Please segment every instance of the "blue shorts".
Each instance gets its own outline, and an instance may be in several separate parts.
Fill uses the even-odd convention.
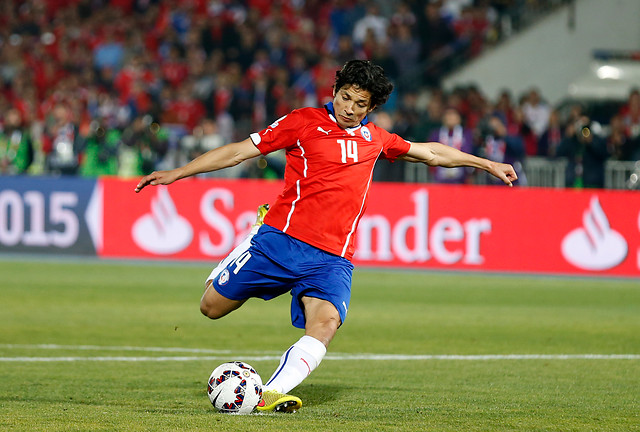
[[[339,312],[341,323],[344,323],[349,307],[353,266],[349,260],[324,251],[296,239],[268,225],[262,225],[257,232],[252,232],[249,237],[234,249],[212,272],[206,281],[212,280],[215,290],[226,298],[234,300],[244,300],[253,297],[269,300],[290,291],[292,296],[291,311],[292,324],[299,328],[305,328],[305,317],[301,298],[305,296],[323,299],[332,303]]]

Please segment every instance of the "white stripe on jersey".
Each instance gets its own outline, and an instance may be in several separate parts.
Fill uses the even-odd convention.
[[[305,152],[302,146],[301,145],[299,140],[298,139],[297,144],[301,151],[301,155],[303,159],[304,163],[304,167],[303,176],[305,178],[307,178],[307,174],[308,166],[307,160],[305,156]]]
[[[286,225],[285,226],[282,231],[286,233],[289,226],[292,215],[295,209],[295,204],[296,206],[297,201],[299,201],[301,197],[300,190],[300,180],[297,180],[296,183],[297,196],[295,200],[292,202],[290,211],[287,217]]]
[[[349,243],[351,237],[354,233],[356,228],[357,223],[359,220],[364,210],[364,206],[368,195],[368,191],[370,187],[372,180],[373,172],[375,165],[375,163],[372,168],[367,186],[365,191],[363,195],[363,199],[360,210],[358,214],[354,220],[352,226],[352,228],[347,237],[341,254],[341,258],[345,256]],[[376,161],[378,157],[382,153],[383,149],[381,149],[376,159]]]
[[[296,182],[297,198],[292,202],[290,211],[287,217],[287,221],[285,226],[282,231],[286,233],[289,226],[292,215],[295,209],[296,202],[300,200],[301,196],[300,185],[300,180],[297,180]],[[301,145],[300,141],[298,140],[296,145],[300,148],[302,157],[304,162],[304,166],[303,177],[306,178],[307,176],[308,165],[304,149]]]

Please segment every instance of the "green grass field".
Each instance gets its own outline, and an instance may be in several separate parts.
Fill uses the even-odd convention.
[[[338,333],[323,364],[293,392],[302,398],[305,406],[295,414],[235,416],[215,413],[206,396],[206,380],[216,365],[229,360],[248,360],[266,381],[278,363],[278,358],[302,333],[289,325],[289,295],[267,302],[254,300],[222,320],[212,322],[199,314],[198,303],[209,266],[190,264],[128,264],[108,262],[0,261],[0,430],[83,431],[388,431],[640,431],[640,283],[629,280],[554,278],[356,270],[349,318]],[[371,354],[393,354],[399,358],[384,361]]]

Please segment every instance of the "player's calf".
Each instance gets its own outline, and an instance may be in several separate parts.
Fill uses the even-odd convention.
[[[301,300],[304,306],[306,323],[305,324],[305,334],[314,338],[320,341],[327,347],[335,335],[341,323],[340,315],[333,304],[325,300],[317,298],[304,296]]]

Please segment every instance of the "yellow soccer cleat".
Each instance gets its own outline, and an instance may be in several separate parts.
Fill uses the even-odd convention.
[[[256,407],[259,412],[283,412],[292,413],[298,410],[302,405],[301,399],[295,396],[284,394],[274,390],[264,390],[263,392],[262,399]]]
[[[257,226],[261,226],[264,222],[264,218],[269,210],[270,206],[269,204],[263,204],[258,207],[257,212],[257,216],[256,221],[253,226],[255,227]]]

